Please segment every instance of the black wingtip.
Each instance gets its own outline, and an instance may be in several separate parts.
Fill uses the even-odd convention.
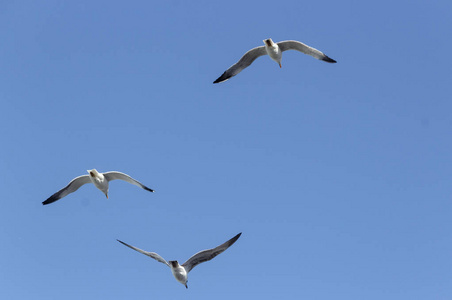
[[[229,240],[230,244],[231,245],[235,243],[239,238],[241,236],[242,232],[241,232]]]
[[[118,239],[116,239],[117,241],[124,245],[129,246],[127,244]]]
[[[222,75],[213,82],[214,84],[216,83],[220,83],[229,79],[230,77],[227,76],[225,71]]]
[[[144,186],[144,189],[150,192],[156,192],[152,189]]]
[[[325,55],[325,57],[321,60],[331,63],[337,63],[337,61],[336,61],[333,59],[332,59],[329,57]]]
[[[41,203],[44,205],[46,205],[54,202],[58,200],[59,199],[56,199],[52,197],[49,198]]]

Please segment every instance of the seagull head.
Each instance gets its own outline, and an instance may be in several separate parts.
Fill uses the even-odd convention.
[[[263,40],[263,41],[266,46],[270,47],[274,47],[275,43],[273,42],[271,38],[267,38],[269,39]]]
[[[170,264],[172,268],[176,268],[180,265],[179,264],[177,260],[173,261],[168,261]]]
[[[99,176],[99,172],[95,169],[91,169],[93,170],[87,170],[88,174],[89,172],[90,177],[94,178],[98,178]]]

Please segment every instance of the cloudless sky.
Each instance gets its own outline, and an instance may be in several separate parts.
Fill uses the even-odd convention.
[[[2,195],[0,214],[0,299],[250,299],[398,299],[450,299],[452,292],[452,157],[452,87],[452,31],[452,1],[126,1],[0,1],[0,187]],[[299,40],[324,52],[339,63],[331,65],[295,51],[283,52],[282,69],[268,57],[261,57],[237,76],[222,84],[211,83],[251,48],[262,45],[265,38]],[[199,250],[215,247],[242,231],[242,237],[225,252],[189,272],[188,290],[174,279],[167,267],[118,243],[117,239],[182,263]],[[91,184],[48,206],[40,204],[74,178],[93,168],[103,172],[115,170],[124,172],[157,191],[152,194],[122,181],[112,181],[108,199]]]

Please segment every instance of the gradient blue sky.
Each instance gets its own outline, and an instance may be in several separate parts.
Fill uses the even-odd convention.
[[[449,299],[452,294],[452,170],[452,124],[451,1],[300,1],[220,1],[0,1],[0,155],[2,206],[0,213],[0,299],[274,299],[411,299]],[[214,85],[213,81],[252,47],[263,45],[262,40],[270,37],[275,41],[295,39],[317,48],[339,62],[331,65],[293,51],[283,53],[282,69],[267,57],[258,58],[252,66],[227,82]],[[141,248],[182,262],[198,251],[216,246],[243,231],[237,243],[212,261],[198,266],[190,273],[188,290],[175,280],[167,267],[116,242],[116,238]],[[74,178],[91,169],[125,172],[157,191],[152,194],[124,182],[112,182],[108,200],[92,184],[46,207],[40,203]]]

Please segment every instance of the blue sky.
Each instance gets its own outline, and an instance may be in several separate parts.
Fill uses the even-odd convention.
[[[3,142],[0,148],[2,207],[0,211],[0,266],[1,298],[8,299],[213,299],[276,299],[449,299],[452,292],[451,153],[452,108],[451,99],[452,2],[448,1],[326,1],[321,2],[281,1],[276,2],[218,1],[71,1],[4,1],[0,3],[0,132]],[[339,63],[330,65],[294,51],[284,52],[281,69],[268,57],[259,58],[248,69],[226,82],[213,85],[213,81],[250,49],[269,37],[276,41],[295,39],[321,50]],[[167,267],[118,243],[116,238],[182,263],[197,251],[219,245],[241,231],[243,236],[230,248],[213,260],[197,267],[189,274],[188,291],[177,282]],[[74,178],[93,168],[102,171],[121,170],[157,191],[152,194],[119,180],[110,185],[109,200],[91,184],[49,206],[40,203]]]

